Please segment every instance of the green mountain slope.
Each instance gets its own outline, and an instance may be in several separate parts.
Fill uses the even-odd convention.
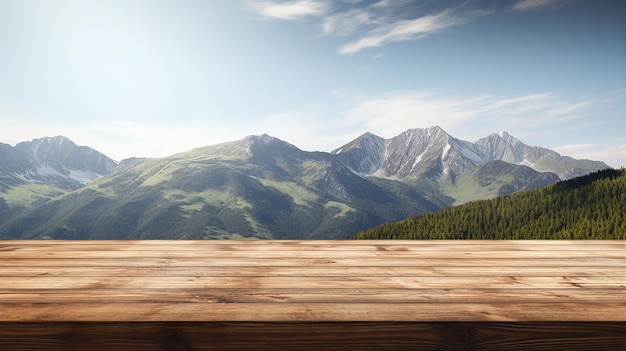
[[[305,152],[289,144],[268,136],[252,136],[239,141],[201,148],[164,158],[143,160],[129,160],[120,165],[115,172],[94,182],[83,188],[24,210],[0,225],[0,238],[111,239],[158,239],[281,238],[298,239],[345,238],[358,231],[386,221],[398,220],[414,214],[437,210],[451,205],[446,199],[437,198],[435,189],[431,199],[398,181],[375,182],[360,177],[338,162],[330,154]]]
[[[516,165],[501,161],[492,161],[482,166],[475,170],[468,171],[451,179],[448,177],[442,177],[437,180],[440,185],[443,192],[456,200],[454,205],[460,205],[478,199],[489,199],[504,195],[508,195],[519,191],[536,189],[559,181],[558,175],[551,173],[540,173],[526,166]]]
[[[356,239],[622,239],[626,239],[626,169],[617,170],[609,169],[554,184],[544,188],[521,192],[488,200],[478,201],[427,214],[414,217],[395,223],[389,223],[367,230],[356,235]]]

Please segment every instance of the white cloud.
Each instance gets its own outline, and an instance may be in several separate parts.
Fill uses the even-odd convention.
[[[521,0],[515,4],[511,9],[522,12],[528,12],[538,10],[544,8],[550,7],[558,4],[564,2],[563,0]]]
[[[453,9],[446,9],[434,14],[415,17],[415,9],[417,5],[413,4],[410,12],[405,5],[415,2],[411,0],[382,0],[369,4],[363,2],[359,0],[346,0],[340,1],[349,8],[333,12],[342,7],[330,1],[316,0],[295,0],[293,1],[249,1],[247,5],[248,9],[261,16],[286,20],[296,20],[308,17],[319,17],[322,33],[326,35],[348,36],[353,37],[353,41],[346,44],[339,48],[338,52],[342,54],[352,54],[367,48],[378,47],[394,42],[416,40],[472,21],[475,17],[487,14],[487,11],[474,11],[462,10],[463,6],[459,6]]]
[[[317,16],[323,14],[328,10],[328,6],[326,2],[314,0],[296,0],[298,1],[280,2],[271,1],[251,2],[249,3],[249,7],[255,12],[264,17],[276,18],[286,20],[295,20],[309,16]]]
[[[413,0],[383,0],[367,6],[357,7],[353,7],[341,12],[337,12],[326,16],[322,23],[322,27],[324,34],[332,34],[341,36],[345,36],[357,34],[363,34],[367,31],[372,29],[390,25],[401,20],[406,13],[403,10],[403,5]],[[357,0],[354,4],[361,2]]]
[[[334,34],[344,36],[352,35],[358,32],[364,27],[380,24],[380,18],[370,11],[366,9],[351,9],[347,11],[334,14],[326,17],[323,22],[322,27],[324,34]]]
[[[586,108],[587,107],[592,106],[593,102],[589,100],[587,101],[582,101],[574,103],[566,102],[561,101],[557,102],[546,111],[545,116],[549,118],[556,117],[564,117],[568,119],[575,117],[577,112]]]
[[[551,93],[539,93],[535,94],[532,94],[519,97],[499,100],[487,106],[490,109],[500,109],[505,108],[516,113],[520,113],[528,111],[530,109],[539,109],[544,107],[546,103],[553,99],[554,95]]]
[[[593,101],[589,100],[585,100],[574,102],[560,98],[555,93],[541,93],[537,94],[532,94],[514,98],[498,100],[484,107],[486,111],[499,111],[505,115],[510,116],[516,116],[527,115],[534,113],[540,115],[542,120],[546,122],[553,121],[561,121],[577,117],[577,113],[592,105]]]
[[[451,132],[457,130],[469,139],[483,137],[487,134],[498,130],[517,131],[536,131],[538,125],[544,129],[568,123],[573,119],[583,118],[594,103],[589,99],[574,103],[553,93],[530,94],[511,98],[498,98],[488,95],[465,97],[445,97],[435,91],[400,91],[362,99],[346,112],[345,120],[349,125],[361,127],[363,131],[369,131],[384,137],[391,137],[409,128],[439,126]]]
[[[381,25],[367,33],[366,35],[359,39],[343,46],[339,49],[339,53],[344,54],[351,54],[367,48],[378,47],[393,42],[412,40],[419,39],[433,33],[440,32],[452,27],[465,24],[470,21],[470,16],[466,15],[462,16],[456,15],[450,10],[445,10],[435,14],[409,20],[401,20],[393,23]]]
[[[398,3],[400,1],[398,0],[382,0],[377,2],[372,5],[372,8],[383,8],[393,6],[393,5]]]

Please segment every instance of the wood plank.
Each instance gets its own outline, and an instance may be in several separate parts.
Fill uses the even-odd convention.
[[[327,288],[313,289],[299,288],[291,289],[269,288],[254,288],[250,289],[240,288],[160,288],[156,289],[138,288],[112,289],[108,288],[86,289],[51,288],[34,290],[14,289],[0,289],[0,303],[28,303],[34,301],[38,303],[124,303],[165,301],[175,303],[269,303],[273,302],[296,303],[393,303],[399,302],[408,303],[463,303],[467,302],[484,303],[503,303],[513,301],[517,303],[548,303],[557,304],[565,302],[580,303],[608,303],[621,304],[626,302],[626,290],[599,288],[591,289],[518,289],[509,288],[493,289],[471,289],[467,288],[439,289],[428,288],[424,289],[339,289]]]
[[[541,305],[565,301],[569,304],[613,304],[617,310],[623,309],[626,259],[620,243],[602,242],[603,250],[593,250],[594,245],[571,244],[578,249],[553,251],[550,247],[565,247],[568,243],[557,245],[540,242],[532,244],[516,242],[483,242],[480,246],[484,250],[472,251],[476,243],[442,242],[419,246],[413,242],[400,245],[355,245],[368,250],[345,249],[347,243],[338,243],[345,248],[340,250],[329,242],[314,245],[297,242],[271,242],[267,244],[239,242],[240,247],[202,242],[175,242],[171,247],[186,247],[186,250],[157,250],[165,243],[135,242],[124,248],[122,242],[85,242],[84,247],[111,247],[111,251],[80,248],[79,243],[69,241],[48,246],[37,242],[38,250],[30,250],[18,245],[5,245],[0,253],[0,287],[4,287],[0,302],[29,305],[29,298],[37,299],[32,306],[57,306],[62,300],[75,307],[77,301],[93,304],[97,296],[104,305],[130,301],[147,307],[150,303],[170,304],[174,301],[183,304],[262,304],[279,302],[289,308],[310,304],[368,304],[444,303],[459,304],[462,300],[467,306],[511,303],[516,290],[522,296],[513,302]],[[274,251],[266,248],[286,247],[291,249]],[[55,289],[66,295],[61,300]],[[503,245],[507,245],[512,249],[503,252]],[[127,300],[115,300],[116,295]]]
[[[558,305],[542,303],[518,303],[514,302],[485,304],[477,303],[395,303],[383,304],[349,303],[180,303],[72,303],[70,309],[66,303],[0,303],[1,321],[13,322],[70,321],[99,322],[103,321],[114,322],[168,321],[199,322],[216,321],[229,322],[286,322],[309,321],[345,322],[364,321],[378,322],[389,321],[421,322],[436,321],[512,322],[517,321],[625,321],[626,304],[596,303],[562,303]]]
[[[442,266],[451,267],[463,267],[467,266],[484,267],[496,267],[500,266],[513,267],[561,267],[571,265],[581,266],[616,267],[626,267],[626,258],[598,258],[590,257],[571,259],[564,259],[556,257],[527,259],[523,258],[483,258],[479,257],[467,258],[431,258],[407,257],[401,258],[395,257],[382,259],[374,258],[292,258],[286,257],[273,259],[251,258],[235,258],[225,257],[217,259],[199,258],[152,258],[130,259],[94,258],[73,257],[75,258],[0,258],[0,267],[36,267],[59,266],[106,267],[156,267],[160,266],[177,267],[240,267],[245,266],[268,267],[332,266],[343,267],[362,267],[375,266],[382,267],[415,266],[438,267]]]
[[[164,288],[194,288],[198,289],[225,288],[241,288],[312,289],[331,288],[354,289],[388,288],[421,289],[427,288],[450,289],[460,286],[477,289],[502,288],[533,289],[543,289],[568,288],[572,289],[591,288],[626,288],[626,276],[608,277],[604,276],[592,277],[519,277],[514,276],[502,277],[475,277],[471,276],[437,277],[418,277],[414,276],[398,277],[367,277],[363,276],[351,277],[285,277],[194,277],[174,276],[160,277],[156,280],[152,277],[112,277],[108,276],[98,277],[89,276],[77,277],[66,276],[45,277],[0,277],[0,285],[8,290],[12,287],[18,287],[22,290],[31,289],[45,289],[53,287],[60,287],[68,289],[131,288],[159,289]]]
[[[525,259],[544,258],[552,258],[556,256],[560,259],[581,258],[611,258],[626,259],[626,251],[614,250],[591,251],[587,250],[568,250],[560,251],[556,254],[550,251],[477,251],[461,249],[453,251],[441,251],[437,250],[423,251],[388,250],[384,251],[328,250],[318,250],[282,251],[255,251],[177,250],[173,251],[151,250],[122,251],[118,250],[106,251],[48,251],[44,252],[30,251],[3,251],[0,255],[3,259],[9,259],[18,258],[22,259],[65,258],[79,258],[83,259],[96,258],[127,259],[149,258],[220,259],[224,258],[231,259],[283,259],[287,257],[291,259],[317,259],[321,258],[330,259],[346,258],[359,259],[385,259],[389,258],[424,259],[464,259],[479,258],[483,259],[504,258],[521,258]]]
[[[41,351],[101,351],[145,351],[164,350],[175,351],[310,350],[367,350],[390,351],[414,350],[429,351],[451,350],[516,351],[563,351],[582,350],[613,351],[626,349],[626,324],[605,322],[592,323],[582,322],[504,323],[451,323],[351,322],[347,323],[299,322],[294,329],[294,323],[268,323],[250,322],[228,323],[165,323],[161,322],[137,323],[37,323],[0,323],[0,350]]]
[[[416,350],[573,350],[578,349],[609,350],[626,349],[626,242],[622,241],[358,241],[51,241],[0,241],[0,350],[154,350],[264,350],[333,350],[337,349]]]
[[[551,277],[572,276],[597,276],[618,277],[623,276],[626,270],[625,266],[598,266],[586,265],[551,267],[525,266],[473,266],[469,265],[457,266],[346,266],[326,265],[304,266],[201,266],[178,267],[165,265],[144,267],[138,266],[63,266],[49,265],[47,266],[0,266],[0,277],[70,276],[74,277],[87,276],[148,277],[186,276],[207,277],[218,277],[229,276],[234,277],[257,276],[289,276],[293,277],[326,276],[334,277],[351,276],[449,276],[468,275],[476,277],[485,276]]]

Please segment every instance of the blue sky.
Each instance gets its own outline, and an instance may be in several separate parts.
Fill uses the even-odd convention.
[[[161,157],[196,147],[240,139],[246,135],[267,133],[310,151],[331,151],[367,131],[389,139],[406,129],[439,125],[452,135],[471,142],[497,131],[506,131],[529,145],[540,145],[574,157],[601,160],[616,168],[626,164],[625,7],[624,0],[482,0],[478,1],[426,0],[239,0],[106,0],[0,0],[0,142],[11,144],[44,136],[65,135],[80,145],[88,145],[118,160],[133,156]]]

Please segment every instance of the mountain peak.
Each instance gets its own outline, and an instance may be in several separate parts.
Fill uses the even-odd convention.
[[[433,126],[426,128],[415,128],[409,129],[399,134],[398,137],[402,136],[415,137],[422,137],[435,138],[442,135],[446,136],[450,136],[444,129],[439,126]]]
[[[357,174],[394,179],[414,178],[423,175],[436,179],[445,174],[453,179],[457,175],[477,168],[489,162],[498,160],[517,165],[524,165],[541,172],[552,172],[558,174],[562,180],[585,174],[603,167],[602,163],[574,166],[575,160],[565,160],[556,152],[540,147],[528,146],[505,131],[494,133],[473,143],[455,138],[438,125],[427,128],[419,128],[409,129],[390,139],[384,139],[366,132],[354,140],[332,152],[340,156],[345,163]]]
[[[29,183],[54,183],[69,184],[70,188],[77,187],[88,183],[103,175],[109,174],[116,166],[116,162],[95,150],[85,146],[78,146],[69,138],[61,136],[39,138],[19,143],[8,151],[14,161],[10,164],[0,165],[0,173],[12,174],[16,178]]]
[[[437,125],[433,126],[430,127],[426,129],[432,133],[440,133],[442,132],[448,134],[443,128]]]
[[[52,137],[47,137],[35,138],[31,140],[18,143],[15,147],[22,150],[30,150],[34,154],[36,154],[40,146],[45,145],[46,148],[53,147],[60,147],[67,144],[67,147],[76,147],[76,145],[73,141],[68,138],[64,136],[59,135]]]
[[[299,150],[296,146],[280,139],[266,134],[259,135],[250,135],[242,139],[242,142],[249,148],[259,147],[270,148],[286,148]]]
[[[509,163],[528,166],[540,172],[552,172],[557,174],[562,180],[585,175],[593,171],[609,168],[606,164],[599,162],[579,160],[575,160],[569,157],[563,156],[552,150],[537,146],[530,146],[517,139],[506,132],[501,132],[492,134],[485,138],[479,140],[475,143],[481,148],[494,160],[501,160]]]
[[[501,139],[505,141],[510,144],[515,144],[522,143],[521,141],[505,131],[501,131],[496,133],[491,134],[488,138],[496,138]]]
[[[288,144],[284,141],[265,133],[264,134],[258,135],[249,135],[240,140],[247,144],[251,144],[260,143],[264,144],[277,143],[283,143]]]
[[[56,135],[58,136],[50,137],[45,137],[38,139],[33,139],[33,141],[37,141],[46,142],[54,144],[63,144],[68,143],[66,144],[76,145],[73,141],[66,137],[61,135]]]
[[[245,149],[245,154],[249,161],[260,164],[273,164],[280,158],[292,160],[298,159],[306,153],[292,144],[267,134],[263,134],[261,135],[251,135],[244,138],[242,145]]]
[[[367,132],[345,145],[330,152],[334,154],[355,173],[361,175],[373,174],[382,168],[386,150],[386,140],[374,134]]]
[[[376,135],[369,132],[365,132],[357,138],[341,147],[330,152],[333,154],[337,154],[349,151],[353,149],[359,149],[368,148],[369,145],[376,144],[384,144],[384,139]]]
[[[265,133],[264,133],[260,135],[250,135],[244,138],[244,139],[252,141],[263,141],[265,142],[273,140],[277,140],[277,138],[271,136]]]

